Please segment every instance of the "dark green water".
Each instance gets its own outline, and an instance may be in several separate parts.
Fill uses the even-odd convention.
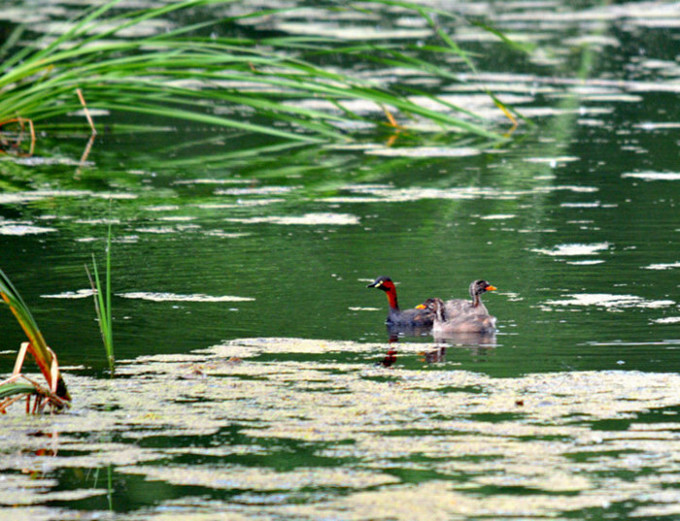
[[[506,146],[489,149],[472,141],[463,155],[441,135],[421,146],[387,146],[388,136],[368,136],[362,146],[290,146],[181,125],[169,132],[137,135],[103,134],[97,138],[85,168],[77,165],[87,138],[40,137],[35,158],[0,160],[0,265],[20,290],[61,362],[74,397],[74,412],[57,418],[24,418],[16,413],[0,435],[8,493],[0,494],[0,517],[10,519],[88,519],[100,515],[116,519],[457,519],[610,518],[673,519],[680,514],[677,376],[680,366],[678,271],[680,267],[678,46],[680,12],[673,4],[587,4],[580,10],[552,2],[540,5],[501,3],[486,12],[499,28],[538,45],[530,58],[509,51],[472,29],[450,28],[460,44],[478,54],[479,73],[468,84],[442,87],[457,103],[476,103],[483,84],[535,122],[533,129],[522,123]],[[449,346],[444,359],[433,361],[421,354],[436,348],[431,336],[401,339],[393,367],[374,367],[388,349],[385,295],[365,286],[379,274],[397,280],[401,307],[410,307],[431,296],[464,298],[469,281],[483,277],[500,289],[484,299],[500,326],[494,346]],[[114,340],[122,374],[113,384],[101,377],[106,364],[90,298],[68,298],[89,286],[83,266],[94,253],[102,258],[108,221],[113,221]],[[22,334],[8,312],[0,313],[0,370],[10,373]],[[203,357],[213,360],[197,381],[186,376]],[[479,106],[510,128],[488,99]],[[48,444],[32,434],[49,432]]]

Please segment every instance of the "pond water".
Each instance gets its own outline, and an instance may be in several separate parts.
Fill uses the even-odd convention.
[[[507,144],[493,147],[440,134],[415,144],[399,134],[373,135],[350,145],[301,145],[180,124],[164,132],[98,135],[85,164],[79,164],[88,136],[40,136],[34,157],[0,159],[0,265],[23,295],[59,359],[74,402],[72,410],[58,416],[28,417],[19,406],[2,419],[0,434],[0,519],[331,519],[336,520],[489,519],[677,519],[680,514],[680,332],[680,239],[678,131],[680,127],[680,7],[670,3],[545,2],[456,3],[468,15],[484,15],[512,38],[537,45],[529,56],[511,51],[474,26],[447,27],[458,43],[476,54],[477,74],[466,73],[466,83],[441,85],[442,95],[497,120],[500,131],[511,125],[480,91],[487,87],[535,124],[521,123]],[[391,339],[383,323],[388,310],[384,294],[365,286],[380,274],[396,280],[401,306],[409,308],[432,296],[464,298],[470,281],[484,277],[499,289],[483,298],[499,322],[496,337],[435,342],[429,335]],[[109,380],[84,266],[94,253],[102,259],[108,223],[112,223],[113,305],[117,375]],[[356,37],[408,42],[422,37],[423,26],[386,8],[379,21]],[[9,374],[23,334],[5,309],[0,314],[0,373]],[[281,14],[277,29],[290,33],[346,32],[347,20],[314,20],[307,24]],[[55,4],[35,21],[48,25],[74,7]],[[0,17],[8,27],[18,21],[29,5],[20,3]]]

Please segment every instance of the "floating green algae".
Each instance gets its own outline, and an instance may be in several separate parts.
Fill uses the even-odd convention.
[[[177,498],[161,500],[156,507],[128,513],[126,519],[198,519],[226,509],[234,519],[304,519],[333,518],[371,520],[494,518],[499,519],[571,516],[584,509],[608,509],[617,505],[641,503],[640,512],[673,512],[672,502],[680,501],[680,440],[676,409],[680,375],[626,371],[599,371],[532,374],[514,378],[497,378],[440,364],[413,368],[336,361],[339,352],[374,358],[385,349],[381,344],[269,338],[232,341],[187,355],[147,356],[121,363],[114,381],[69,375],[69,385],[76,399],[70,413],[36,418],[15,410],[5,419],[0,443],[0,478],[5,484],[0,510],[41,517],[34,509],[52,502],[71,503],[105,494],[102,482],[60,491],[58,476],[64,469],[98,469],[112,465],[119,480],[138,475],[147,482],[230,493],[227,497],[172,509]],[[423,344],[400,344],[402,356],[418,357]],[[663,422],[645,422],[648,411],[663,411]],[[59,509],[60,519],[76,519],[79,510]],[[287,354],[286,362],[261,359],[262,353],[274,357]]]

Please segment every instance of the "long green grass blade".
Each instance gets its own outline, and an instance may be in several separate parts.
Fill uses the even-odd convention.
[[[208,37],[194,35],[196,31],[205,31],[213,24],[229,25],[246,18],[254,19],[295,10],[291,8],[246,11],[234,16],[172,28],[167,32],[131,39],[117,37],[125,29],[183,10],[230,4],[238,0],[185,0],[134,12],[125,9],[118,15],[121,0],[113,0],[101,6],[89,9],[66,31],[43,46],[26,47],[19,52],[23,59],[0,65],[0,122],[19,116],[39,121],[65,115],[79,108],[74,98],[77,87],[84,91],[89,107],[180,119],[270,135],[281,139],[311,142],[348,140],[346,129],[357,119],[381,125],[380,107],[389,106],[411,118],[426,119],[444,128],[452,128],[494,139],[501,137],[480,122],[470,123],[471,114],[458,109],[459,117],[450,113],[457,108],[442,101],[440,110],[428,110],[395,89],[377,86],[372,82],[314,64],[317,58],[326,54],[344,54],[385,67],[405,67],[421,75],[446,81],[458,81],[455,73],[440,65],[436,55],[455,55],[474,71],[470,55],[458,47],[439,24],[438,19],[460,19],[458,15],[408,2],[373,0],[367,3],[408,9],[424,19],[442,45],[411,46],[352,44],[332,38],[293,36],[280,36],[258,40],[246,37]],[[375,110],[364,115],[345,109],[348,100],[362,100],[376,105]],[[327,100],[329,109],[310,109],[301,101]],[[351,5],[342,8],[365,9],[367,4]],[[215,112],[216,108],[229,110],[229,116]]]
[[[34,318],[28,307],[23,300],[21,296],[5,273],[0,268],[0,296],[9,307],[15,316],[34,348],[40,351],[45,359],[51,359],[51,356],[47,350],[47,346]]]
[[[92,255],[93,277],[86,264],[85,269],[93,290],[95,310],[97,316],[102,339],[105,349],[111,377],[114,377],[115,365],[112,322],[111,291],[111,242],[112,232],[111,224],[109,224],[107,236],[105,256],[105,286],[102,284],[95,255]]]

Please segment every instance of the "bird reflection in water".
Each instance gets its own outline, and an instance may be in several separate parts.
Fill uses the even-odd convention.
[[[473,361],[478,362],[485,361],[488,354],[492,353],[496,347],[496,333],[485,334],[473,333],[457,333],[444,336],[437,335],[433,337],[438,346],[444,345],[446,346],[467,349],[470,353]],[[441,347],[442,351],[446,348]]]
[[[377,363],[385,367],[390,367],[396,362],[397,358],[396,353],[397,355],[397,350],[393,348],[389,348],[387,352],[385,357]]]
[[[420,357],[420,361],[428,364],[441,363],[446,361],[446,346],[438,346],[431,350],[419,353]]]
[[[447,349],[454,348],[461,348],[469,350],[476,361],[483,360],[496,346],[496,332],[492,333],[451,333],[444,335],[433,335],[434,346],[418,353],[420,361],[429,364],[442,363],[446,362]],[[387,326],[389,348],[385,355],[377,364],[387,368],[393,366],[397,360],[397,353],[396,344],[403,338],[428,336],[432,333],[430,328],[420,328]]]

